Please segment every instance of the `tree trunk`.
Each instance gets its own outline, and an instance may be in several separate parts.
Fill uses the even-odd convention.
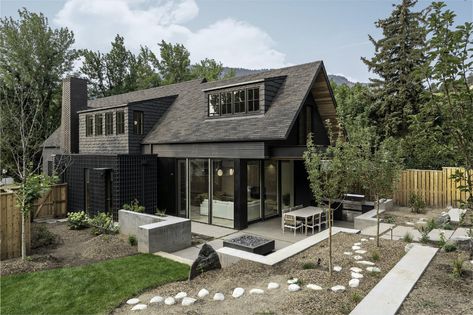
[[[331,201],[329,198],[328,209],[328,215],[327,213],[329,232],[329,271],[331,277],[332,275],[332,222],[331,205]]]
[[[376,201],[375,199],[376,207],[376,212],[377,224],[376,241],[377,247],[380,247],[379,240],[380,228],[380,224],[379,207],[379,195],[377,194],[375,195]]]
[[[25,231],[26,227],[26,216],[24,211],[23,210],[25,205],[24,202],[24,198],[22,198],[22,209],[20,210],[21,212],[22,223],[21,230],[21,250],[22,260],[25,260],[27,256],[26,255],[26,235]]]

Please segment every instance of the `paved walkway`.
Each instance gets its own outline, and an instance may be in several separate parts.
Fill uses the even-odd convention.
[[[437,248],[415,245],[386,275],[368,294],[355,308],[349,315],[378,315],[382,313],[384,315],[394,315],[397,311],[420,277],[438,250]]]

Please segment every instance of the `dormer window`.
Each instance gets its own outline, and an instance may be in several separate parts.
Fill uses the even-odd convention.
[[[255,111],[259,111],[259,89],[257,88],[253,89],[248,89],[248,111],[251,112]]]
[[[245,109],[246,97],[245,90],[239,90],[233,92],[234,96],[234,113],[243,113],[247,110]]]
[[[218,94],[209,94],[208,96],[209,112],[209,116],[219,116],[220,114],[220,95]]]
[[[138,135],[142,135],[144,131],[143,129],[144,125],[144,115],[143,111],[133,111],[133,133]]]
[[[235,114],[242,115],[240,114],[260,112],[260,99],[259,86],[254,88],[240,89],[215,93],[208,93],[208,116],[210,117],[225,116]]]

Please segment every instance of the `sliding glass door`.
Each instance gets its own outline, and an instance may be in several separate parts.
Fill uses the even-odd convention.
[[[264,160],[264,189],[263,187],[264,194],[264,217],[266,218],[274,216],[278,214],[278,165],[277,161],[269,160]]]
[[[294,206],[294,172],[293,161],[280,161],[281,168],[280,172],[281,192],[281,198],[280,202],[281,206],[281,209],[285,209]]]
[[[190,201],[189,206],[190,217],[192,220],[201,222],[208,223],[209,219],[209,164],[207,159],[191,159],[189,162],[189,193]]]
[[[258,220],[262,218],[261,209],[261,169],[260,164],[262,163],[258,160],[254,161],[248,161],[247,164],[247,218],[248,222],[254,221]]]
[[[212,174],[212,203],[211,214],[212,212],[211,224],[212,224],[234,228],[234,160],[212,160],[213,173]]]
[[[177,201],[178,217],[187,217],[187,181],[186,160],[177,160],[177,167]]]

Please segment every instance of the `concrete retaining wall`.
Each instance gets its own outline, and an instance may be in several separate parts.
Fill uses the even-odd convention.
[[[357,229],[362,230],[374,225],[376,225],[376,209],[374,209],[367,212],[365,213],[355,217],[354,220],[354,228]],[[380,214],[386,211],[392,210],[393,204],[393,203],[392,199],[387,199],[383,200],[380,200]]]

